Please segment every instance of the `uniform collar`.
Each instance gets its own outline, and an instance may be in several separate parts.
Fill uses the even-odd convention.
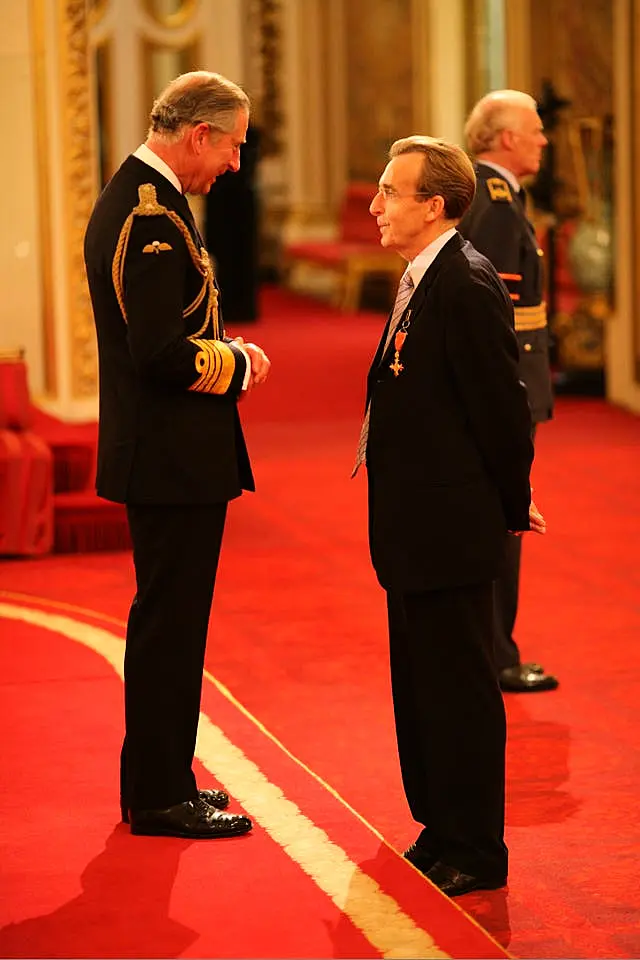
[[[132,155],[154,169],[166,178],[178,191],[181,195],[183,193],[182,186],[177,176],[170,166],[151,150],[147,145],[142,143]]]
[[[519,193],[522,187],[514,173],[501,165],[494,162],[482,159],[477,161],[484,166],[489,167],[497,171],[503,178],[507,180],[515,193]]]

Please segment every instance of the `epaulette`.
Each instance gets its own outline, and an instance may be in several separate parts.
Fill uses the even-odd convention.
[[[492,202],[512,202],[512,194],[507,181],[499,177],[491,177],[486,180],[486,183],[490,198]]]
[[[155,186],[150,183],[146,183],[139,186],[138,191],[139,203],[134,207],[132,212],[134,215],[151,216],[162,215],[168,213],[168,209],[160,204],[157,199],[157,192]]]
[[[201,288],[195,299],[183,312],[185,318],[194,312],[207,296],[207,302],[204,323],[194,336],[198,337],[203,333],[211,319],[214,338],[221,339],[223,333],[219,319],[217,290],[215,286],[213,268],[208,252],[204,247],[198,250],[185,223],[176,212],[160,204],[157,198],[156,187],[149,182],[138,186],[138,195],[139,203],[132,209],[121,230],[112,264],[112,278],[116,294],[123,318],[127,322],[124,300],[124,265],[134,219],[137,216],[166,216],[172,221],[183,237],[193,263],[203,280]],[[162,251],[171,250],[170,244],[156,240],[144,247],[142,252],[158,254]]]

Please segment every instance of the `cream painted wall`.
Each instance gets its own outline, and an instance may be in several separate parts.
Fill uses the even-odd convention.
[[[465,113],[465,13],[463,0],[428,0],[428,27],[427,34],[428,52],[426,57],[429,71],[429,110],[430,124],[429,135],[440,137],[463,145]]]
[[[0,33],[0,128],[3,132],[5,145],[0,154],[0,181],[4,185],[2,215],[0,219],[0,349],[25,348],[32,393],[37,394],[44,389],[44,365],[41,308],[37,176],[35,160],[34,113],[32,77],[30,6],[25,0],[2,0],[2,29]]]

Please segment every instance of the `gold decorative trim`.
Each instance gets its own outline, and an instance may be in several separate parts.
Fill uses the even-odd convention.
[[[449,960],[450,955],[442,949],[426,927],[420,927],[410,914],[335,842],[303,812],[302,808],[287,797],[280,785],[272,781],[205,713],[200,712],[195,755],[208,772],[239,801],[244,809],[282,850],[332,902],[339,913],[372,947],[375,952],[385,957],[419,957],[428,960]],[[120,634],[66,615],[0,601],[0,618],[27,623],[77,642],[96,653],[108,663],[120,679],[124,679],[124,643]],[[383,837],[314,772],[299,761],[212,676],[207,673],[207,679],[263,733],[331,793],[391,851]],[[488,944],[492,938],[482,930]],[[472,918],[467,918],[474,927],[478,926]]]
[[[98,24],[105,14],[110,0],[88,0],[89,14],[89,21],[91,26]]]
[[[284,119],[284,110],[282,86],[284,19],[283,0],[247,0],[246,13],[246,58],[250,76],[249,84],[252,101],[252,113],[261,131],[260,152],[262,157],[276,157],[281,156]]]
[[[124,321],[128,323],[124,298],[124,269],[128,246],[135,216],[165,216],[171,220],[183,236],[195,267],[203,278],[201,289],[193,301],[183,312],[183,317],[189,317],[208,296],[205,312],[205,319],[201,327],[193,336],[198,337],[203,333],[211,320],[213,339],[220,339],[222,335],[218,309],[218,293],[215,285],[213,268],[209,254],[204,247],[198,251],[185,223],[178,214],[158,202],[156,188],[152,183],[141,184],[138,189],[139,201],[125,221],[120,233],[112,265],[112,278],[118,302]],[[152,243],[143,247],[143,253],[150,252],[159,253],[159,249],[172,250],[171,245],[154,241],[158,246],[155,250]]]
[[[95,199],[95,172],[89,65],[88,21],[86,0],[58,0],[58,25],[60,57],[60,103],[63,156],[63,189],[66,223],[67,302],[70,340],[71,393],[74,398],[87,398],[97,394],[97,348],[90,300],[84,267],[83,248],[84,233]]]
[[[180,8],[172,13],[163,13],[159,12],[154,9],[154,0],[144,0],[144,6],[150,16],[159,24],[165,27],[172,28],[180,27],[187,23],[196,12],[198,0],[183,0]]]
[[[543,329],[547,326],[547,311],[546,304],[544,301],[540,304],[535,306],[525,307],[515,307],[515,327],[516,331],[521,332]]]
[[[58,388],[56,362],[52,252],[52,217],[47,159],[49,154],[49,133],[47,119],[46,32],[44,0],[31,0],[32,24],[32,54],[34,77],[34,105],[36,128],[36,156],[38,191],[38,209],[40,261],[41,317],[43,342],[44,378],[44,388],[47,395],[56,396]]]

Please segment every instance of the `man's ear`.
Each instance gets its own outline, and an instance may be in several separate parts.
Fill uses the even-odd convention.
[[[500,132],[500,139],[502,148],[509,151],[514,148],[515,140],[516,135],[514,131],[509,129],[505,129]]]
[[[442,196],[437,194],[425,200],[425,221],[432,222],[442,217],[445,207],[445,202]]]
[[[191,141],[194,148],[197,153],[201,152],[204,147],[205,147],[210,136],[210,129],[208,123],[201,122],[193,127],[191,133]]]

